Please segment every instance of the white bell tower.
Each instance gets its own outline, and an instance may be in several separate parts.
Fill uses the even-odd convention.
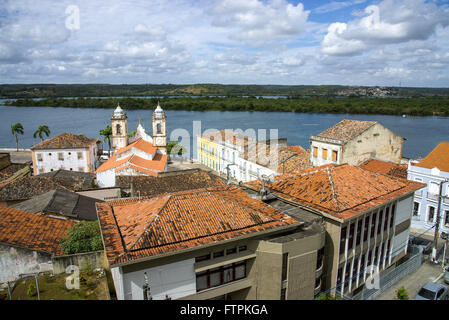
[[[159,102],[152,116],[153,136],[153,145],[166,154],[167,147],[166,126],[166,116],[164,110],[160,107]]]
[[[124,147],[128,145],[128,135],[127,120],[127,116],[119,104],[118,104],[111,118],[112,130],[112,148],[114,153],[119,149]]]

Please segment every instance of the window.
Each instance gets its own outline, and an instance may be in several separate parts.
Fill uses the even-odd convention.
[[[362,227],[362,220],[361,218],[358,222],[357,227],[356,245],[357,246],[359,245],[361,241]]]
[[[381,211],[380,209],[379,219],[377,229],[377,235],[379,235],[381,231],[383,220],[384,213],[383,208]]]
[[[371,229],[370,236],[371,238],[374,237],[375,233],[376,222],[377,216],[377,212],[375,212],[374,214],[373,212],[371,224]]]
[[[443,222],[444,220],[444,224],[448,229],[449,227],[449,212],[447,209],[445,212],[445,216]]]
[[[231,282],[242,279],[246,277],[246,261],[230,264],[216,268],[215,268],[196,274],[196,286],[197,292],[210,288],[218,286]]]
[[[326,160],[327,158],[327,149],[323,149],[322,152],[322,158]]]
[[[395,204],[393,204],[391,208],[390,224],[390,230],[393,226],[395,215]]]
[[[282,281],[286,280],[287,278],[288,260],[288,253],[284,253],[282,257]]]
[[[62,152],[59,152],[58,155],[58,160],[64,160],[64,156]]]
[[[427,222],[431,223],[435,222],[435,208],[432,206],[428,206],[428,213]]]
[[[318,152],[318,148],[317,147],[313,147],[313,157],[317,157]]]
[[[213,258],[223,257],[224,255],[224,251],[222,250],[223,251],[215,252],[213,254]]]
[[[37,157],[37,161],[43,161],[43,158],[41,153],[37,153],[36,155]]]
[[[323,248],[319,249],[317,253],[317,261],[316,270],[319,270],[323,265],[324,250],[324,246]]]
[[[68,152],[68,155],[71,155],[71,152]]]
[[[332,160],[335,162],[337,162],[338,156],[338,151],[332,151]]]
[[[202,256],[196,257],[195,258],[195,262],[199,262],[203,261],[210,260],[210,254],[207,254]]]
[[[419,216],[419,212],[420,204],[419,202],[414,202],[413,212],[413,216],[417,217]]]
[[[233,254],[237,252],[237,248],[231,248],[226,250],[226,255],[228,255]]]
[[[355,223],[352,223],[350,226],[350,228],[348,240],[348,250],[351,250],[353,247],[354,240],[353,242],[354,237],[355,227]]]
[[[121,128],[120,124],[117,124],[116,127],[116,132],[117,136],[119,134],[121,134]]]
[[[384,231],[386,231],[388,227],[389,223],[388,223],[389,221],[388,220],[390,207],[386,207],[385,211],[384,226]]]
[[[247,246],[245,245],[241,246],[240,246],[238,250],[239,252],[246,251],[247,250]]]
[[[346,236],[347,228],[346,226],[341,229],[340,242],[340,246],[339,253],[342,254],[344,252],[345,248]]]
[[[370,216],[366,216],[365,218],[364,229],[364,235],[363,240],[366,241],[367,241],[368,237],[369,225]]]
[[[53,155],[51,154],[53,153],[48,153],[49,156]]]
[[[82,160],[83,158],[83,152],[77,152],[77,158],[78,160]]]

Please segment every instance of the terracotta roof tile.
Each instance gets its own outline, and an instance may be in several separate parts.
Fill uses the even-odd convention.
[[[122,153],[131,149],[131,148],[135,148],[144,151],[144,152],[149,154],[153,154],[156,152],[157,148],[153,146],[153,144],[144,140],[144,139],[141,138],[118,150],[113,154],[117,156],[118,156]]]
[[[64,133],[53,138],[47,139],[31,147],[31,150],[56,149],[84,148],[89,148],[93,144],[100,142],[99,139],[93,138],[89,138],[69,133]]]
[[[46,252],[50,254],[62,255],[63,253],[59,246],[59,242],[64,236],[70,227],[77,223],[70,220],[64,220],[40,215],[11,208],[0,207],[0,243]]]
[[[337,165],[332,164],[313,168],[300,172],[282,175],[275,177],[275,181],[270,187],[270,191],[286,199],[305,206],[310,207],[339,218],[347,219],[382,203],[404,194],[412,192],[426,186],[423,184],[390,177],[345,164]],[[260,188],[261,181],[247,183],[254,187]]]
[[[398,178],[407,179],[407,165],[405,164],[401,165],[394,163],[373,159],[370,159],[359,165],[359,167],[366,170],[383,174]]]
[[[296,223],[297,221],[261,201],[250,198],[245,192],[236,187],[219,187],[173,193],[147,198],[120,200],[97,204],[97,210],[108,260],[112,264],[123,262],[209,243]]]
[[[172,173],[167,175],[155,177],[141,176],[117,176],[116,181],[116,186],[119,186],[122,190],[131,189],[131,188],[139,192],[141,196],[150,196],[159,194],[183,191],[187,190],[205,188],[210,187],[223,186],[225,185],[222,179],[207,172],[200,170],[194,171],[182,171],[178,173]]]
[[[377,123],[376,121],[366,121],[350,120],[344,119],[335,125],[318,134],[319,137],[328,138],[337,140],[341,140],[346,142],[353,139],[369,128]]]
[[[438,146],[429,153],[422,161],[417,164],[412,164],[415,166],[431,169],[436,167],[440,170],[445,172],[449,172],[449,142],[440,142]]]

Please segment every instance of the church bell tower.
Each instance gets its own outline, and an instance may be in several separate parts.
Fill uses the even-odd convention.
[[[114,153],[119,149],[124,147],[128,145],[128,135],[127,120],[127,116],[119,104],[118,105],[113,114],[111,118],[112,132],[112,148]]]
[[[166,126],[166,116],[164,110],[160,107],[159,102],[152,116],[153,136],[153,145],[166,154],[167,147]]]

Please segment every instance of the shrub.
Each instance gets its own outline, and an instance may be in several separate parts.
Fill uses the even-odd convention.
[[[396,291],[396,296],[398,300],[407,300],[409,299],[408,294],[405,288],[403,286]]]
[[[60,246],[65,254],[72,254],[95,251],[103,250],[103,246],[98,221],[83,221],[71,227],[61,241]]]
[[[37,292],[36,287],[33,283],[28,284],[27,295],[31,297],[36,296]]]

